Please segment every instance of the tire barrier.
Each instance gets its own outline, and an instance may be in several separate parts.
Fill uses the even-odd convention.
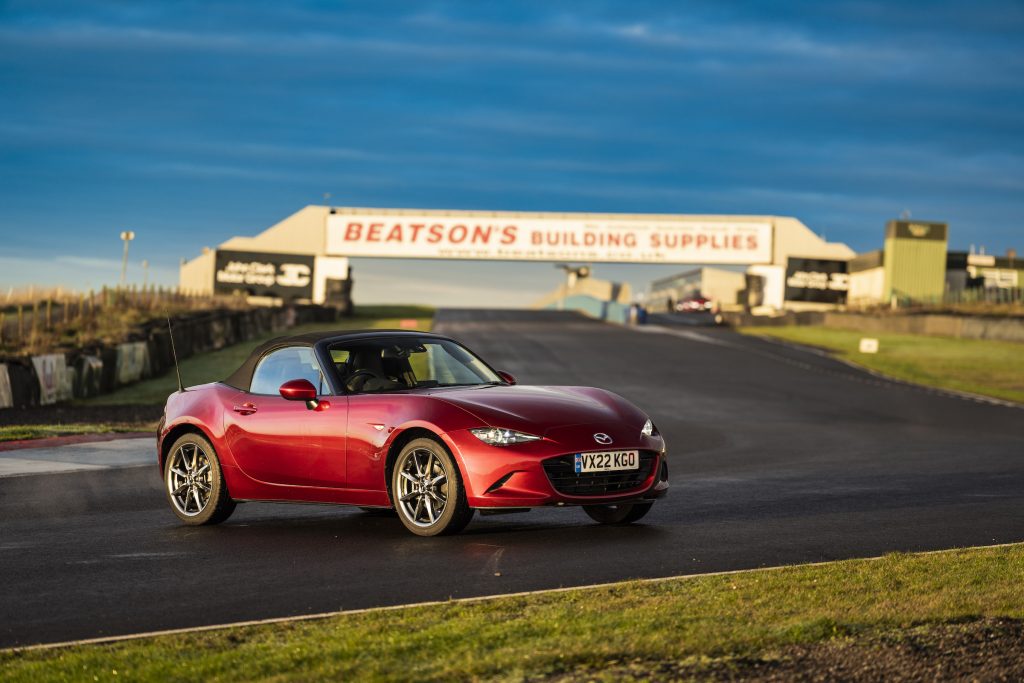
[[[74,362],[75,375],[74,396],[80,398],[87,398],[99,395],[102,389],[102,379],[103,363],[99,356],[82,354]]]
[[[149,350],[146,342],[130,342],[117,345],[116,377],[118,385],[128,385],[150,376]]]
[[[9,408],[14,406],[12,392],[6,364],[0,364],[0,408]]]
[[[144,323],[119,344],[96,344],[83,348],[26,357],[0,357],[0,409],[52,404],[77,398],[93,397],[149,377],[161,375],[170,370],[174,363],[166,318],[159,318]],[[197,354],[244,342],[297,325],[335,321],[339,315],[337,309],[318,306],[298,306],[289,308],[258,308],[247,310],[213,310],[185,314],[172,318],[175,348],[180,361]]]
[[[63,354],[44,354],[30,357],[39,385],[39,405],[48,405],[71,398],[69,390],[65,393],[67,368]]]
[[[29,406],[39,405],[40,391],[40,385],[30,360],[26,358],[10,358],[4,360],[7,370],[11,393],[13,409]]]

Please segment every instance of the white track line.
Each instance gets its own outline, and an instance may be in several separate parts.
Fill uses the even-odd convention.
[[[0,653],[13,653],[44,650],[90,645],[109,644],[133,640],[255,626],[291,623],[378,612],[387,612],[414,608],[486,602],[502,599],[616,587],[628,584],[656,584],[671,581],[774,571],[821,566],[849,561],[876,561],[884,559],[887,555],[879,556],[745,569],[609,582],[604,583],[461,598],[454,598],[397,605],[327,612],[304,615],[234,622],[214,625],[163,630],[115,636],[111,636],[41,644],[0,649]],[[913,555],[932,555],[974,550],[1019,546],[1023,543],[1003,543],[998,544],[906,553]]]

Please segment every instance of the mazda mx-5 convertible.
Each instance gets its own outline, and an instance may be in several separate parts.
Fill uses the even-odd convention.
[[[262,345],[227,379],[174,392],[168,399],[158,433],[158,457],[171,509],[184,523],[196,525],[225,521],[240,501],[296,501],[353,505],[366,509],[392,509],[413,534],[428,536],[462,531],[477,509],[483,514],[520,511],[540,506],[580,506],[594,520],[607,525],[637,522],[669,488],[664,441],[649,417],[619,395],[593,387],[518,386],[511,375],[496,371],[456,340],[432,333],[378,330],[308,334],[278,338]]]

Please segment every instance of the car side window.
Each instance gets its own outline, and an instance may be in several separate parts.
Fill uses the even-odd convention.
[[[320,368],[311,347],[297,346],[279,349],[268,354],[261,359],[254,372],[250,387],[250,394],[277,395],[281,385],[290,380],[303,379],[309,380],[321,395],[325,390]]]

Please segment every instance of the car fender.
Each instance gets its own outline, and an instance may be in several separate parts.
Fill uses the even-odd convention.
[[[171,445],[167,440],[186,426],[200,431],[213,445],[222,467],[236,467],[235,458],[227,447],[224,438],[224,400],[230,400],[237,391],[223,385],[212,384],[191,388],[184,392],[177,392],[169,396],[166,406],[161,430],[158,436],[158,461],[162,471],[165,449]]]
[[[469,480],[462,453],[454,440],[449,436],[449,432],[481,426],[479,418],[463,408],[433,396],[428,395],[420,397],[410,404],[407,418],[395,426],[382,446],[382,453],[390,453],[396,441],[403,438],[411,430],[426,430],[437,436],[447,448],[460,471],[460,476],[465,486],[469,487]]]

